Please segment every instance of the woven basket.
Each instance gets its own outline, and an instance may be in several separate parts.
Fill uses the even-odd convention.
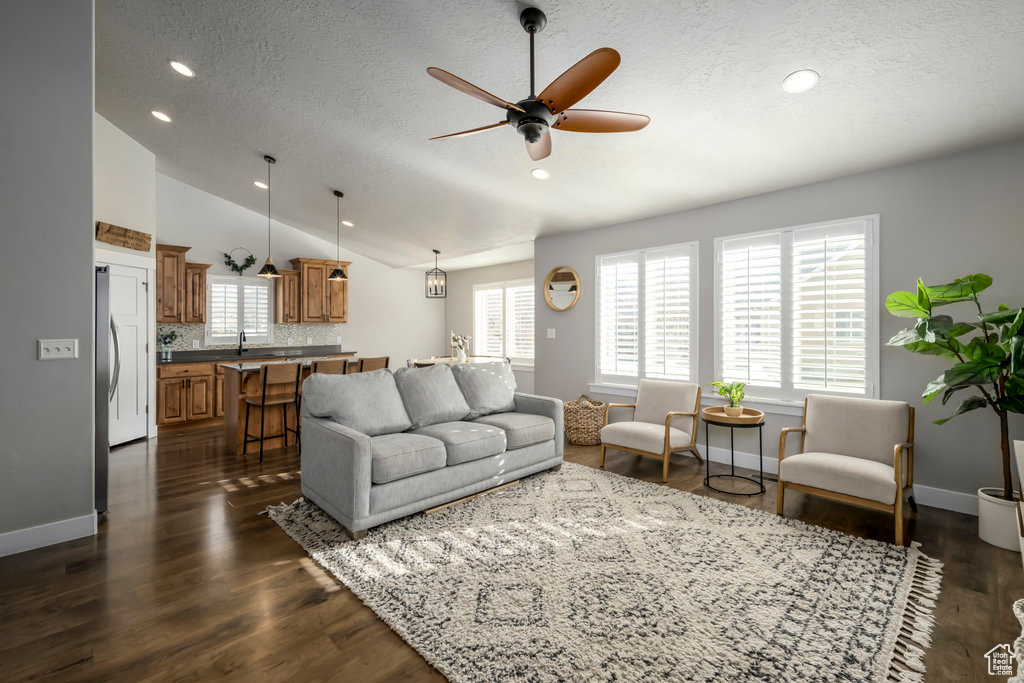
[[[600,432],[604,422],[605,402],[595,401],[585,394],[581,394],[576,400],[564,403],[564,421],[566,438],[571,443],[577,445],[597,445],[601,443]]]

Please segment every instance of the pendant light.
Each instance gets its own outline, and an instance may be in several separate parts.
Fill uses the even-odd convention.
[[[425,294],[426,298],[446,298],[446,273],[437,267],[437,259],[440,252],[435,249],[431,251],[435,254],[435,265],[434,269],[427,271],[425,279]]]
[[[267,163],[267,186],[268,208],[267,212],[268,222],[268,254],[266,262],[262,269],[257,274],[257,276],[268,278],[279,278],[281,276],[273,262],[270,255],[271,251],[271,215],[270,194],[271,190],[270,185],[270,168],[272,164],[276,163],[276,158],[265,154],[264,159]]]
[[[340,262],[340,229],[341,225],[340,212],[340,199],[344,196],[342,191],[334,190],[333,193],[337,199],[337,256],[336,260]],[[328,278],[331,281],[344,281],[348,279],[346,273],[339,265],[333,269]]]

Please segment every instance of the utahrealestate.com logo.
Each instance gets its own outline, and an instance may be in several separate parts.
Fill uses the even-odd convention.
[[[1001,644],[994,647],[984,655],[988,662],[988,675],[1013,676],[1013,665],[1016,655],[1012,648],[1009,644]]]

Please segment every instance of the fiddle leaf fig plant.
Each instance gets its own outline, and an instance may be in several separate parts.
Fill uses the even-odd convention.
[[[893,316],[917,319],[913,326],[900,331],[889,340],[888,346],[900,346],[915,353],[937,356],[953,361],[953,365],[926,386],[922,395],[927,404],[939,396],[943,405],[964,390],[978,392],[963,396],[950,416],[934,421],[940,425],[966,412],[990,407],[999,418],[1002,456],[1003,499],[1013,500],[1008,421],[1009,412],[1024,413],[1024,309],[1000,305],[995,312],[984,313],[978,294],[991,286],[993,278],[981,273],[959,278],[948,284],[927,286],[918,278],[916,292],[898,291],[887,296],[886,307]],[[974,321],[957,321],[941,311],[941,307],[958,303],[974,304]]]
[[[711,383],[710,386],[716,387],[720,395],[728,399],[730,407],[740,406],[740,402],[745,396],[744,390],[745,386],[745,382],[738,382],[726,383],[720,380]]]

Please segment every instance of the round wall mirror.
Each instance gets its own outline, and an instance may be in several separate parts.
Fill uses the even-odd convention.
[[[573,268],[566,266],[557,266],[547,274],[544,284],[544,297],[548,306],[555,311],[564,311],[573,307],[578,300],[580,294],[581,282],[577,273]]]

